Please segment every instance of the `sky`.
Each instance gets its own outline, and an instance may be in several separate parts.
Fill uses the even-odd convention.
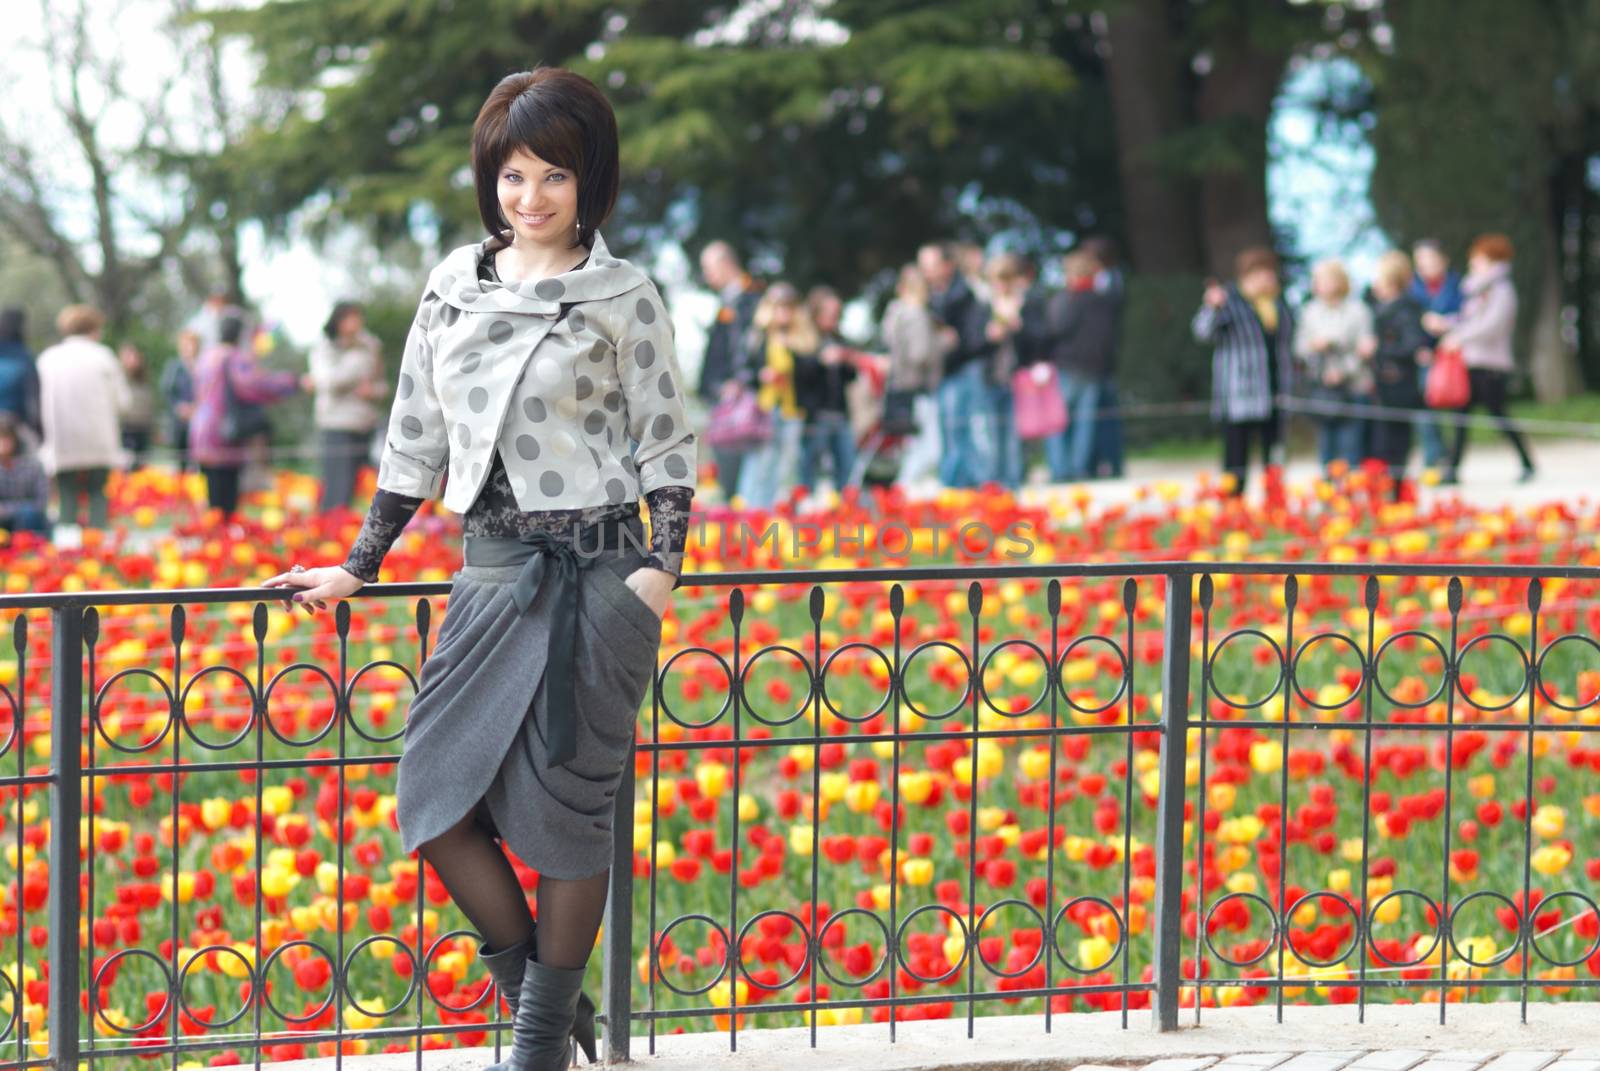
[[[1320,139],[1315,119],[1302,101],[1312,95],[1321,79],[1348,74],[1323,62],[1298,63],[1286,83],[1268,133],[1276,151],[1268,175],[1271,216],[1306,257],[1343,256],[1360,278],[1385,246],[1366,195],[1372,164],[1371,146],[1350,147]],[[358,233],[343,234],[319,251],[297,231],[286,241],[268,241],[260,226],[247,225],[242,234],[246,290],[292,342],[306,345],[318,331],[332,302],[391,282],[403,287],[409,280],[372,253]],[[37,101],[52,88],[51,73],[39,52],[40,6],[52,0],[7,0],[32,11],[21,32],[0,47],[0,122],[10,129],[24,129],[45,160],[52,161],[59,208],[69,230],[84,238],[91,234],[82,183],[74,180],[66,130],[51,127]],[[157,25],[168,0],[87,0],[96,23],[95,42],[114,51],[129,96],[145,99],[165,91],[187,137],[204,137],[194,104],[169,88],[186,82],[169,75],[183,60]],[[698,286],[693,267],[681,246],[660,247],[643,265],[661,282],[674,317],[680,359],[691,376],[716,299]],[[227,63],[232,95],[249,93],[253,61],[239,44]],[[134,126],[132,109],[111,110],[106,127],[110,136],[128,138]],[[852,335],[868,328],[866,307],[858,303],[847,309],[845,331]],[[160,193],[152,187],[138,192],[158,204]],[[827,25],[820,25],[816,36],[827,37]]]

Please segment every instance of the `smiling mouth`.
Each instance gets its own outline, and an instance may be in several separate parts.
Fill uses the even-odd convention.
[[[553,214],[539,215],[530,215],[518,212],[517,214],[520,220],[525,224],[531,226],[539,226],[549,221],[553,216]]]

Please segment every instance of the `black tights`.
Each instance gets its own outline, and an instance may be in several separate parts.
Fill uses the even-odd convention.
[[[498,834],[486,804],[482,801],[448,831],[421,845],[418,853],[435,870],[448,892],[488,946],[500,951],[520,942],[534,933],[534,920],[520,884],[498,841]],[[609,870],[605,870],[583,879],[557,879],[541,874],[537,886],[538,927],[537,960],[555,968],[585,967],[602,922],[608,890]]]
[[[1470,368],[1468,372],[1470,384],[1470,401],[1458,411],[1464,415],[1480,404],[1494,417],[1501,432],[1508,439],[1518,455],[1524,470],[1532,470],[1534,465],[1524,439],[1511,421],[1506,408],[1510,373],[1493,369]],[[1464,422],[1456,426],[1451,462],[1451,472],[1459,472],[1468,436],[1468,428]]]

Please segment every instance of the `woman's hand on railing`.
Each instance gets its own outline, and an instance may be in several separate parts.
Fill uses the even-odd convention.
[[[291,605],[297,602],[310,616],[318,609],[325,609],[327,599],[339,600],[354,594],[366,583],[338,565],[281,573],[263,582],[265,587],[291,587],[299,589],[290,596]]]

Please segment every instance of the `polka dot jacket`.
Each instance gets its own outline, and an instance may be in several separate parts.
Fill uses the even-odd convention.
[[[377,481],[378,488],[417,498],[436,498],[448,472],[442,505],[464,514],[478,496],[498,450],[518,506],[527,512],[626,503],[665,485],[695,487],[697,447],[684,405],[684,380],[676,360],[672,328],[658,291],[641,270],[611,254],[597,232],[588,262],[573,270],[544,280],[506,283],[478,275],[486,241],[455,249],[432,271],[405,346]]]

